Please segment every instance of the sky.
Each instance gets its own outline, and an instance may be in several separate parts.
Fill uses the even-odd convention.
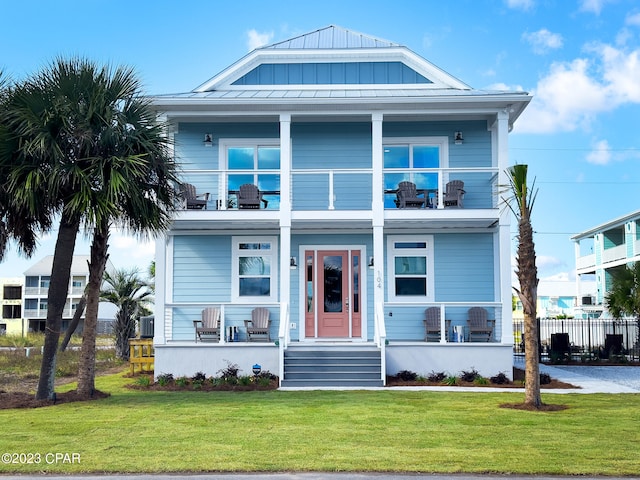
[[[540,279],[571,280],[575,278],[574,245],[570,237],[609,220],[640,209],[640,137],[635,130],[640,123],[640,3],[636,0],[436,0],[326,0],[315,2],[282,0],[204,1],[58,0],[54,2],[29,0],[0,0],[4,20],[0,35],[0,69],[16,80],[35,73],[58,57],[82,56],[97,62],[134,67],[148,94],[189,92],[259,46],[280,41],[333,24],[403,45],[474,88],[520,90],[532,93],[533,99],[509,137],[510,163],[529,164],[529,176],[539,190],[532,215]],[[139,268],[144,272],[153,258],[154,244],[113,232],[110,243],[110,257],[116,268]],[[33,259],[23,258],[11,247],[0,267],[0,277],[19,277],[43,256],[53,254],[56,231],[43,237]],[[89,254],[89,242],[79,237],[76,254]]]

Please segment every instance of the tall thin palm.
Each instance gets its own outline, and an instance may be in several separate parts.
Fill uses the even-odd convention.
[[[17,87],[8,109],[11,134],[20,141],[20,147],[13,152],[13,167],[9,173],[9,188],[17,204],[28,206],[33,212],[42,211],[49,215],[60,214],[60,221],[51,276],[44,352],[37,398],[51,398],[53,394],[56,352],[76,237],[81,227],[94,232],[83,345],[83,363],[78,377],[84,391],[93,390],[93,360],[95,356],[95,330],[101,273],[107,261],[109,227],[114,224],[143,235],[165,229],[170,221],[175,198],[175,166],[169,154],[168,141],[147,102],[140,94],[140,85],[131,69],[100,67],[83,59],[60,60]]]
[[[116,355],[120,358],[128,360],[129,356],[128,341],[135,333],[135,319],[142,313],[146,313],[146,307],[152,295],[148,283],[141,278],[139,270],[135,269],[130,270],[122,269],[111,273],[106,271],[104,276],[105,286],[101,293],[101,299],[118,307],[114,329],[116,337]]]
[[[523,305],[524,321],[525,361],[525,404],[539,409],[542,405],[540,391],[538,338],[538,332],[536,316],[537,290],[538,283],[535,247],[531,219],[531,215],[538,190],[534,188],[535,180],[529,188],[527,180],[528,165],[517,164],[506,170],[510,185],[511,196],[505,201],[514,214],[518,222],[518,230],[517,265],[516,274],[519,281],[520,288],[515,290]]]

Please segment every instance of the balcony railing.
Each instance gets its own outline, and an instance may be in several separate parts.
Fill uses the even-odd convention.
[[[290,176],[292,211],[364,210],[371,210],[373,201],[373,169],[293,169]],[[384,205],[386,209],[396,209],[396,192],[400,181],[411,181],[427,197],[424,205],[444,209],[443,196],[447,182],[453,180],[463,180],[465,193],[463,204],[465,209],[490,209],[499,207],[498,190],[498,168],[439,168],[435,169],[385,169],[383,173]],[[260,209],[280,210],[281,182],[288,180],[281,177],[278,171],[237,171],[191,170],[184,173],[183,181],[195,185],[197,194],[209,194],[205,210],[229,210],[238,208],[237,192],[240,182],[257,184],[268,204]]]
[[[623,259],[627,257],[627,253],[626,244],[613,247],[604,249],[602,259],[603,257],[603,263],[611,262],[617,260]]]

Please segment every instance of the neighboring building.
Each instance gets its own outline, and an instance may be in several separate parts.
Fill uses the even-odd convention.
[[[2,317],[0,320],[0,335],[23,335],[25,332],[22,316],[22,300],[23,280],[20,278],[0,278],[0,301],[2,305]]]
[[[283,385],[371,385],[384,383],[384,375],[406,369],[424,374],[434,371],[456,372],[474,367],[483,375],[512,372],[510,214],[499,201],[500,186],[508,183],[508,133],[532,97],[524,92],[476,91],[401,45],[331,26],[253,51],[193,91],[183,94],[157,96],[152,100],[161,117],[168,122],[185,184],[185,207],[156,248],[155,374],[191,375],[200,371],[212,376],[232,362],[249,374],[254,363],[280,376]],[[270,343],[248,342],[244,322],[256,307],[267,307],[271,316]],[[495,322],[485,342],[452,343],[452,339],[474,340],[466,323],[470,307],[482,307]],[[194,322],[208,306],[220,310],[220,341],[197,343]],[[367,382],[362,371],[345,372],[321,366],[333,354],[342,368],[349,358],[367,353],[377,359],[374,378]],[[425,308],[440,308],[442,328],[436,341],[425,342]],[[257,186],[260,191],[253,199],[243,199],[245,184]],[[446,192],[454,180],[464,181],[463,191]],[[237,342],[227,341],[228,326],[238,329]],[[295,362],[312,365],[307,371]]]
[[[575,243],[576,266],[578,295],[584,310],[595,316],[606,313],[605,298],[612,281],[612,272],[640,260],[640,211],[636,211],[626,215],[606,222],[576,235],[572,239]],[[585,291],[583,285],[585,279],[591,280],[595,278],[596,291],[594,296]]]
[[[576,283],[572,281],[568,281],[540,280],[538,285],[537,294],[537,318],[555,318],[559,317],[582,318],[585,313],[581,306],[584,299],[581,297],[594,296],[595,288],[594,282],[582,282],[582,295],[578,302]],[[513,313],[513,320],[523,320],[524,316],[521,302],[516,299],[516,308]]]

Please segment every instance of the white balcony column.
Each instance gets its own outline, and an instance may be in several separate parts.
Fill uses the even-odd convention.
[[[280,121],[280,213],[280,280],[279,291],[280,301],[291,305],[290,294],[291,272],[290,268],[291,248],[291,215],[292,205],[291,200],[292,196],[291,173],[292,156],[291,141],[291,114],[280,114]],[[298,259],[299,265],[302,265],[302,260]]]
[[[165,334],[165,320],[166,286],[166,242],[169,240],[165,237],[159,237],[155,243],[155,296],[154,319],[154,345],[161,345],[166,343]]]
[[[495,268],[495,283],[496,287],[495,298],[499,299],[502,306],[501,313],[501,326],[500,331],[496,333],[496,340],[502,343],[513,344],[512,321],[512,289],[511,280],[512,276],[511,253],[511,236],[510,232],[511,214],[509,208],[501,208],[500,217],[496,237],[494,257],[498,262]],[[509,181],[506,171],[509,165],[508,152],[509,111],[506,109],[498,112],[496,120],[491,128],[492,140],[496,146],[492,160],[493,166],[498,167],[498,180],[497,185],[508,185]],[[494,194],[494,208],[499,206],[498,193],[497,190]]]
[[[373,171],[372,178],[372,216],[373,238],[374,276],[374,304],[383,304],[384,300],[384,234],[383,230],[384,224],[384,197],[383,164],[383,134],[382,130],[383,120],[383,115],[379,113],[372,114],[372,167]]]

